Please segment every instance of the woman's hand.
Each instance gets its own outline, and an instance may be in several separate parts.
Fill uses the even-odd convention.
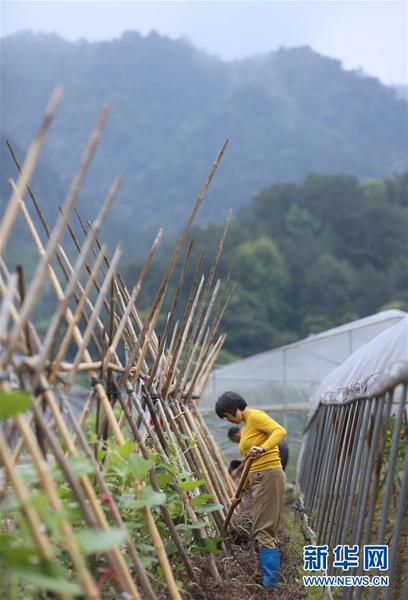
[[[235,507],[241,502],[241,498],[238,498],[234,496],[230,499],[231,505]]]
[[[261,447],[256,446],[252,446],[249,451],[248,457],[253,459],[257,458],[262,455],[265,451],[265,449]]]

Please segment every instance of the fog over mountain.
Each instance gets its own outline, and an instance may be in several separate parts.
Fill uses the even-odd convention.
[[[339,61],[319,55],[310,48],[283,48],[267,55],[227,63],[198,51],[186,42],[171,40],[154,33],[144,37],[135,32],[125,33],[120,39],[102,42],[68,42],[54,35],[24,32],[1,40],[1,135],[17,145],[21,156],[35,131],[52,90],[58,84],[64,84],[64,100],[45,147],[41,163],[42,169],[34,183],[41,192],[45,205],[55,205],[65,190],[79,163],[85,143],[103,105],[109,103],[112,113],[81,199],[82,210],[89,217],[93,216],[115,176],[122,175],[125,181],[107,232],[111,239],[123,238],[128,253],[139,253],[151,240],[159,225],[163,224],[169,237],[178,230],[225,138],[230,138],[229,146],[200,215],[201,221],[220,221],[229,207],[237,208],[248,203],[258,191],[274,183],[288,181],[299,182],[309,173],[345,173],[365,179],[387,176],[404,171],[407,166],[406,102],[378,80],[356,71],[345,71]],[[2,199],[7,193],[7,179],[15,174],[2,142]]]

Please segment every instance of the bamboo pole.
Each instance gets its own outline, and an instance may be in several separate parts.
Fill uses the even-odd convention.
[[[174,379],[175,372],[186,342],[193,318],[202,289],[204,281],[204,276],[202,276],[196,293],[192,303],[191,308],[186,317],[184,325],[181,329],[179,338],[169,371],[169,374],[163,388],[163,396],[166,397],[170,388],[171,384]]]
[[[126,307],[117,283],[117,278],[115,275],[114,282],[114,286],[116,286],[116,294],[123,313]],[[81,247],[69,222],[67,222],[66,225],[68,231],[73,241],[75,246],[80,253]],[[137,337],[133,329],[132,325],[129,321],[127,322],[128,330],[125,334],[130,336],[135,342]],[[98,318],[98,326],[106,342],[106,333],[102,321]],[[115,327],[117,327],[120,319],[118,314],[115,311],[113,315],[113,320]],[[96,279],[93,284],[99,295],[101,287]],[[98,249],[99,253],[103,246],[99,241],[97,235],[95,239]],[[109,267],[110,263],[105,254],[103,256],[104,263]],[[104,307],[109,315],[109,306],[106,300],[104,302]],[[98,252],[92,247],[92,251],[96,258]],[[92,311],[92,306],[87,297],[86,300]],[[74,207],[75,212],[79,215],[78,208]],[[86,268],[90,273],[90,266],[86,264]],[[102,269],[103,276],[105,276],[107,272]],[[85,236],[89,232],[84,228]],[[102,353],[101,348],[97,348],[101,355]],[[79,216],[80,222],[82,225],[82,218]],[[119,362],[115,354],[116,361]]]
[[[145,416],[140,402],[132,390],[128,390],[128,392],[136,409],[151,440],[157,452],[161,455],[162,459],[166,464],[171,465],[170,460],[164,452],[156,432],[150,425]],[[182,498],[189,518],[193,522],[197,522],[198,519],[194,512],[187,494],[178,486],[177,482],[175,482],[175,488]],[[217,568],[214,557],[210,554],[208,558],[211,573],[216,581],[220,580],[220,575]],[[203,527],[198,529],[193,529],[193,535],[199,541],[200,541],[208,537]],[[194,466],[193,472],[198,473],[198,471]],[[189,465],[186,455],[186,460],[188,467]]]
[[[40,153],[42,147],[44,143],[50,126],[61,101],[62,95],[62,88],[57,88],[53,93],[47,106],[43,120],[30,146],[20,175],[17,184],[18,195],[13,191],[1,223],[0,224],[0,256],[5,248],[16,218],[18,213],[19,201],[19,196],[23,197],[26,187],[30,180],[34,172]]]
[[[191,327],[190,339],[194,341],[195,335],[191,334],[197,331],[202,311],[204,307],[204,302],[198,300],[203,289],[203,277],[199,285],[194,282],[192,291],[185,312],[182,326],[176,343],[176,336],[174,331],[170,347],[172,351],[171,363],[165,358],[163,352],[166,341],[167,335],[160,342],[157,340],[154,328],[157,321],[167,288],[169,279],[175,263],[187,236],[187,233],[197,210],[204,197],[206,189],[217,167],[217,160],[221,158],[222,153],[220,153],[201,191],[182,235],[176,248],[169,266],[163,279],[158,293],[156,297],[156,303],[153,307],[149,317],[143,326],[139,337],[132,349],[124,368],[119,364],[110,363],[107,356],[99,363],[103,373],[107,367],[109,370],[112,364],[112,371],[116,365],[116,371],[122,371],[122,379],[126,380],[131,368],[132,370],[132,381],[135,382],[140,375],[146,353],[152,349],[156,351],[152,354],[153,360],[153,365],[158,372],[157,380],[160,385],[163,374],[172,381],[176,376],[183,383],[186,371],[183,370],[182,377],[177,374],[177,364],[183,353],[184,347],[187,342],[189,331]],[[72,382],[75,373],[80,367],[86,370],[90,370],[96,395],[104,406],[107,422],[112,426],[115,436],[119,443],[123,443],[124,438],[102,384],[96,380],[96,371],[90,369],[96,365],[95,361],[92,362],[89,352],[87,348],[97,320],[97,315],[102,305],[106,303],[106,289],[102,288],[95,307],[92,307],[92,317],[89,321],[84,335],[81,334],[75,321],[77,317],[77,312],[73,315],[66,305],[60,313],[64,313],[78,348],[77,356],[72,365],[63,365],[71,371],[68,380]],[[54,255],[52,251],[52,243],[57,235],[55,228],[45,252],[42,256],[42,262],[45,263],[44,271],[49,277],[57,297],[61,301],[66,301],[67,293],[63,293],[60,285],[50,265],[51,257]],[[119,322],[123,324],[121,334],[118,339],[130,332],[132,327],[130,315],[134,316],[137,312],[131,302],[127,302],[126,307],[123,303],[122,314]],[[92,496],[93,488],[89,489],[86,484],[86,479],[81,479],[81,485],[83,485],[91,505],[92,509],[98,521],[98,509]],[[51,409],[55,422],[60,433],[64,431],[63,424],[56,416],[57,410],[56,406],[49,399]],[[209,363],[209,355],[204,354],[204,360],[201,366],[206,369],[199,368],[199,375],[206,374],[206,370]],[[148,404],[153,418],[155,412],[148,393],[147,398]],[[67,432],[61,434],[69,452],[69,446],[68,442],[69,436]],[[43,356],[48,358],[50,344],[48,341],[45,352],[43,348]],[[171,310],[166,325],[168,331],[169,329],[169,323],[173,313]],[[83,365],[81,362],[82,356],[78,360],[78,353],[82,352],[85,359]],[[47,332],[48,336],[46,340],[52,339],[52,329]],[[133,361],[137,356],[137,363],[135,368],[131,359],[134,352]],[[153,382],[154,377],[153,377],[146,383],[149,387]],[[36,376],[42,381],[43,379],[38,370]],[[178,593],[177,588],[171,590],[172,595]],[[200,452],[195,456],[195,460],[199,462]],[[111,318],[114,314],[114,310],[111,303]],[[55,242],[55,249],[59,249],[59,242]],[[148,511],[147,519],[152,518],[150,511]],[[156,542],[163,544],[160,538],[156,538]],[[155,421],[156,429],[159,433],[160,429]],[[184,364],[186,364],[187,358],[187,353],[184,359]],[[122,413],[120,422],[125,420]],[[197,471],[197,467],[195,464],[193,473]],[[163,341],[163,348],[160,352],[160,346]],[[194,322],[194,312],[196,311],[196,319]],[[28,324],[29,315],[25,318]],[[128,419],[129,425],[134,422]],[[44,362],[40,367],[44,367],[46,360]],[[71,283],[72,281],[72,267],[71,269]],[[185,420],[185,415],[180,418]],[[164,562],[164,564],[163,569],[167,568]],[[176,355],[176,361],[172,362]],[[62,370],[63,364],[58,370]],[[161,371],[158,370],[161,364]],[[173,422],[173,427],[177,428]],[[224,152],[225,144],[222,150]],[[81,252],[84,253],[84,247]],[[207,281],[207,285],[205,289],[209,286]],[[208,343],[211,344],[211,338]],[[119,296],[119,288],[117,287],[118,292]],[[110,321],[112,326],[113,320]],[[112,341],[112,334],[110,338]],[[212,516],[213,519],[217,517]],[[158,555],[160,551],[158,548]],[[123,315],[127,312],[126,316]]]
[[[33,203],[35,209],[48,239],[51,237],[51,231],[47,223],[40,207],[40,205],[31,187],[27,183],[26,188]],[[58,244],[56,255],[57,260],[66,279],[69,280],[69,272],[66,267],[68,260],[63,252],[62,248]],[[21,173],[22,169],[14,151],[8,139],[6,142],[7,147],[19,173]],[[96,348],[98,348],[98,343],[95,336],[93,336],[93,342]],[[87,317],[85,311],[83,311],[82,317],[87,324]],[[74,298],[77,303],[81,300],[74,292]],[[115,181],[116,194],[119,188],[118,184]],[[72,231],[69,225],[69,221],[66,224],[70,232]],[[59,206],[60,213],[63,209]],[[77,247],[80,250],[79,244]]]
[[[150,345],[153,339],[154,335],[154,329],[156,325],[158,319],[160,315],[158,307],[157,309],[148,325],[146,333],[138,361],[134,367],[131,376],[131,383],[134,387],[141,373],[142,365]],[[126,376],[127,365],[125,371],[121,378],[122,379]],[[136,349],[139,344],[139,340],[135,347]]]
[[[55,379],[55,375],[59,368],[62,368],[62,362],[67,351],[73,335],[74,327],[78,324],[85,304],[86,298],[90,292],[91,288],[99,270],[104,253],[106,247],[103,247],[97,257],[89,277],[85,286],[84,291],[76,308],[72,320],[69,324],[56,355],[48,377],[49,382],[52,383]],[[81,365],[79,365],[77,370],[81,371]],[[97,369],[98,367],[94,365],[93,369]]]
[[[5,344],[7,337],[7,331],[13,305],[13,299],[17,292],[17,284],[18,286],[17,274],[12,274],[9,278],[7,287],[6,288],[6,292],[3,297],[0,308],[0,338],[4,340]]]
[[[227,334],[222,334],[218,339],[213,348],[210,352],[206,363],[204,363],[203,374],[201,378],[200,383],[201,384],[197,393],[197,397],[201,398],[205,388],[208,382],[209,377],[214,368],[216,360],[221,349],[226,339]]]
[[[199,424],[193,417],[188,405],[183,405],[183,412],[191,431],[196,433],[198,437],[198,445],[205,463],[208,471],[212,478],[212,479],[216,486],[217,492],[217,496],[224,505],[224,508],[229,499],[229,493],[225,485],[222,475],[214,462],[214,458],[208,450]]]
[[[15,493],[16,497],[20,503],[22,512],[27,523],[30,534],[34,542],[38,549],[40,556],[49,561],[54,562],[56,561],[52,547],[47,535],[44,533],[41,521],[37,513],[30,503],[30,492],[18,474],[13,461],[11,451],[2,433],[0,433],[0,454],[5,471]],[[72,596],[66,592],[60,595],[65,600],[71,600]]]
[[[184,564],[187,573],[192,579],[198,583],[198,580],[192,564],[183,545],[179,535],[166,505],[161,505],[160,509],[163,519],[167,526],[176,546],[180,556]],[[119,393],[119,399],[124,413],[128,421],[131,430],[138,445],[143,457],[147,460],[149,459],[149,454],[144,444],[140,433],[136,427],[128,407]],[[155,491],[160,491],[155,466],[153,466],[150,471],[150,476],[152,487]]]
[[[171,364],[174,350],[173,350],[175,345],[178,333],[179,321],[176,321],[170,343],[167,353],[167,356],[164,362],[163,369],[157,384],[158,389],[162,389],[166,380],[168,376],[168,372]]]
[[[210,267],[208,276],[199,307],[197,313],[197,317],[193,326],[188,345],[188,349],[186,356],[190,357],[189,362],[190,364],[192,362],[195,351],[192,347],[206,304],[209,291],[211,287],[213,279],[223,248],[224,244],[230,225],[232,217],[232,210],[230,209],[227,214],[223,230],[217,244],[216,250],[212,261]],[[198,337],[194,347],[199,346],[206,326],[203,322],[201,329],[202,333]],[[184,364],[181,370],[187,374],[189,366],[185,367]],[[218,289],[212,293],[216,296],[218,292]],[[180,387],[184,390],[185,381]],[[207,312],[208,315],[208,308],[211,314],[212,308],[208,307]]]
[[[213,519],[220,534],[222,535],[222,514],[227,512],[225,506],[226,506],[227,498],[225,497],[212,467],[210,458],[207,454],[204,459],[204,457],[202,445],[200,443],[200,437],[198,432],[193,432],[198,433],[197,439],[198,441],[198,447],[192,447],[191,450],[194,454],[197,460],[200,470],[203,475],[210,493],[216,501],[218,498],[223,505],[223,508],[218,511],[211,513]],[[178,421],[185,434],[192,439],[193,434],[185,412],[179,416]]]
[[[141,289],[142,284],[149,269],[154,255],[156,252],[160,244],[163,230],[160,229],[154,241],[146,261],[139,276],[138,280],[133,289],[124,312],[115,332],[115,335],[108,349],[108,357],[110,357],[116,349],[127,321],[129,320],[132,308],[137,299]]]
[[[119,274],[118,273],[116,284],[117,282],[117,293],[124,310],[127,302],[129,301],[130,297],[125,285]],[[76,206],[74,210],[83,232],[86,236],[87,230],[83,220]],[[136,319],[139,328],[142,329],[142,324],[139,316],[134,306],[132,308],[132,314]],[[136,344],[137,337],[133,329],[132,323],[128,319],[128,324],[132,339]],[[78,250],[81,248],[71,228],[69,227],[70,233]],[[96,243],[98,248],[101,249],[101,243],[97,236],[96,238]],[[104,257],[105,265],[109,268],[110,263],[107,257]],[[153,347],[151,345],[148,350],[154,355]],[[144,362],[144,366],[147,370],[147,366]]]
[[[182,448],[190,469],[200,479],[206,480],[198,462],[196,462],[196,455],[191,451],[192,449],[188,448],[184,440],[179,434],[183,431],[175,428],[174,431],[178,442],[181,448]],[[184,503],[191,522],[195,522],[198,520],[195,514],[192,506],[187,496],[183,494]],[[210,554],[208,558],[209,562],[210,571],[216,581],[220,581],[220,575],[213,556]],[[192,530],[197,536],[199,542],[207,538],[207,534],[204,529]],[[170,410],[166,402],[163,402],[162,406],[168,417],[171,416]],[[211,519],[214,523],[214,526],[216,530],[220,531],[215,521],[214,513],[211,513]],[[205,494],[209,492],[209,486],[205,484],[204,488]]]
[[[122,253],[120,246],[115,249],[111,264],[105,278],[99,295],[95,304],[93,313],[86,328],[74,359],[72,370],[69,375],[66,382],[66,390],[68,390],[74,381],[77,369],[83,357],[87,352],[88,345],[91,338],[91,334],[94,328],[100,312],[103,306],[103,302],[110,285],[111,280],[114,275],[115,270]],[[74,320],[73,316],[70,320]]]
[[[20,334],[20,332],[29,318],[40,296],[40,292],[47,274],[48,267],[64,231],[66,221],[77,199],[81,187],[86,175],[100,139],[102,130],[105,124],[107,118],[108,110],[104,109],[101,114],[96,127],[85,150],[83,158],[79,169],[72,182],[64,204],[63,213],[59,218],[52,232],[44,254],[41,259],[27,291],[26,297],[21,308],[19,321],[15,325],[11,333],[8,349],[8,352],[11,352]],[[20,189],[16,186],[14,195],[19,203],[23,204],[23,199],[20,193]],[[26,187],[26,179],[23,182],[23,194]]]
[[[176,288],[169,311],[165,326],[158,349],[156,360],[152,367],[150,374],[150,378],[147,389],[150,391],[154,383],[155,377],[159,364],[160,357],[164,349],[168,334],[172,324],[176,308],[187,270],[191,257],[193,245],[194,241],[191,241],[189,245],[179,277]]]
[[[87,458],[93,466],[95,477],[102,492],[109,499],[109,503],[112,509],[112,516],[115,522],[120,528],[125,529],[125,525],[115,502],[106,483],[100,468],[93,454],[89,444],[83,432],[76,419],[68,400],[62,392],[61,397],[63,405],[66,410],[76,436]],[[129,535],[125,543],[136,570],[137,575],[144,592],[149,600],[157,600],[157,597],[152,587],[144,567],[140,560],[138,553]]]
[[[183,600],[178,590],[170,564],[159,532],[156,525],[155,521],[151,512],[147,507],[143,507],[142,510],[147,526],[161,566],[163,571],[164,577],[166,581],[169,593],[172,599],[173,600]]]
[[[69,483],[71,488],[75,494],[85,518],[91,527],[98,525],[103,531],[109,531],[109,526],[107,520],[88,476],[82,475],[79,480],[91,505],[92,511],[84,504],[84,499],[79,491],[75,480],[70,472],[63,454],[59,447],[55,438],[48,428],[42,415],[34,402],[33,409],[38,420],[51,447],[54,455]],[[123,589],[129,592],[134,600],[141,600],[140,595],[132,579],[125,561],[120,551],[116,548],[112,548],[108,553],[110,559],[113,567],[118,572]],[[63,420],[55,400],[49,391],[44,391],[42,394],[46,400],[58,429],[62,440],[70,456],[78,456],[78,452],[72,441],[67,428]],[[41,376],[41,384],[46,383],[45,377]]]
[[[100,599],[99,592],[82,556],[71,525],[67,519],[63,515],[63,506],[51,477],[46,463],[27,423],[21,415],[17,415],[16,420],[17,426],[21,434],[27,449],[31,456],[34,465],[40,478],[44,491],[50,503],[51,509],[62,516],[59,525],[61,532],[64,537],[64,543],[72,560],[76,572],[79,580],[88,598]]]
[[[226,466],[225,461],[215,440],[208,428],[208,427],[196,403],[190,403],[190,409],[196,420],[200,425],[201,429],[204,433],[205,439],[207,440],[207,444],[216,460],[217,460],[217,465],[221,472],[228,489],[228,496],[232,495],[234,492],[234,482]]]
[[[30,503],[30,493],[20,477],[15,467],[10,449],[2,433],[0,433],[0,453],[5,471],[10,482],[21,505],[21,509],[26,519],[31,535],[39,550],[41,556],[50,561],[54,559],[54,556],[51,545],[46,534],[44,533],[42,525],[36,512]]]
[[[188,375],[190,367],[193,363],[196,353],[199,347],[210,317],[211,313],[213,309],[220,285],[220,280],[217,280],[210,302],[208,305],[206,313],[198,335],[193,347],[192,347],[188,353],[188,360],[186,366],[184,367],[180,389],[182,393],[186,386],[186,382]]]
[[[115,198],[116,194],[111,192],[107,197],[91,229],[74,267],[70,278],[64,291],[64,296],[53,316],[44,341],[38,370],[42,370],[47,357],[50,353],[54,343],[62,317],[78,284],[79,277],[86,261],[89,252],[94,239],[105,220]],[[82,297],[87,297],[84,289]]]
[[[118,273],[116,284],[117,282],[117,289],[120,300],[124,307],[131,297],[120,275]],[[83,220],[76,206],[74,210],[82,230],[85,235],[87,234],[87,230]],[[135,305],[132,308],[132,315],[135,319],[137,325],[141,331],[143,327],[141,320],[136,310]],[[78,250],[81,248],[71,228],[69,228],[70,233]],[[101,249],[101,243],[97,236],[96,241],[97,247]],[[153,347],[152,346],[148,349],[154,358],[155,355]],[[106,267],[110,265],[108,258],[104,257]],[[154,335],[153,342],[157,344],[157,340]],[[129,329],[133,329],[132,325],[129,321]],[[138,338],[134,333],[134,339]],[[147,366],[145,366],[146,370]]]
[[[133,599],[139,600],[140,596],[132,581],[128,570],[121,554],[116,548],[111,551],[117,568],[125,584],[125,588],[131,591]],[[61,418],[58,410],[49,393],[46,391],[43,395],[47,400],[66,446],[70,454],[75,456],[76,453],[69,435]],[[104,514],[99,505],[92,487],[87,477],[83,475],[81,482],[90,501],[94,512],[103,530],[108,527]],[[62,291],[54,272],[49,265],[48,270],[51,283],[58,297],[61,297]],[[101,385],[97,384],[95,387],[96,393],[100,395],[104,403],[108,416],[111,409],[109,402]],[[53,438],[42,420],[42,414],[37,410],[36,413],[36,418],[42,423],[43,429],[46,433],[49,440]],[[43,249],[36,232],[34,225],[30,229],[37,244],[40,252]],[[77,343],[81,344],[82,339],[78,329],[76,327],[74,331],[76,335]],[[47,384],[41,376],[40,381],[43,387]],[[59,456],[62,468],[64,464],[63,456]],[[67,316],[72,319],[72,313],[67,309]],[[86,349],[85,353],[88,358],[90,358],[88,351]],[[81,496],[77,499],[81,503]],[[115,418],[112,412],[113,422]],[[86,506],[83,507],[86,513]]]
[[[162,281],[161,285],[158,291],[150,313],[150,319],[155,313],[160,311],[168,285],[170,277],[173,271],[181,251],[189,234],[196,215],[204,199],[209,186],[217,170],[229,140],[226,140],[217,156],[213,165],[199,193],[181,236],[178,241],[174,252]],[[133,349],[129,357],[124,376],[120,379],[120,385],[123,385],[126,380],[135,357],[135,349]]]
[[[203,365],[204,358],[217,331],[222,318],[231,300],[237,286],[233,285],[230,291],[225,293],[225,298],[221,302],[221,307],[218,313],[215,317],[213,324],[209,328],[206,336],[206,340],[204,341],[197,360],[196,368],[191,380],[187,394],[187,398],[191,399],[201,370]]]

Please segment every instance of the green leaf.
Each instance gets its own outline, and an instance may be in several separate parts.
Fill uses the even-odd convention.
[[[209,500],[213,500],[213,498],[210,494],[206,493],[202,494],[201,493],[198,497],[194,498],[193,498],[191,502],[192,506],[198,506],[204,504]]]
[[[10,569],[11,573],[20,578],[22,578],[39,588],[45,590],[57,593],[66,593],[75,596],[83,595],[83,591],[79,585],[60,578],[52,577],[38,573],[30,572],[23,569]]]
[[[96,529],[88,529],[77,532],[76,537],[81,548],[85,554],[99,553],[121,545],[127,539],[127,533],[125,530],[117,528],[112,528],[107,531],[98,530]]]
[[[195,521],[190,524],[191,529],[200,529],[206,526],[207,524],[206,522],[198,520],[199,521]]]
[[[165,464],[166,465],[162,465],[169,473],[174,474],[179,474],[179,469],[178,467],[173,465],[169,465]]]
[[[131,454],[135,452],[137,452],[138,448],[136,444],[135,443],[131,441],[126,441],[119,449],[119,453],[122,457],[126,458]]]
[[[222,539],[220,536],[215,536],[215,537],[203,539],[198,544],[198,546],[193,546],[193,552],[202,552],[212,554],[219,554],[220,550],[218,546]]]
[[[150,471],[154,463],[152,461],[144,459],[143,457],[135,453],[128,457],[128,463],[130,472],[137,477],[141,477]]]
[[[110,465],[114,465],[114,466],[118,465],[122,465],[124,464],[124,460],[122,456],[116,451],[113,451],[109,452],[109,461]]]
[[[38,473],[33,465],[29,464],[25,464],[18,467],[18,472],[24,482],[29,485],[39,482],[39,477]]]
[[[74,475],[78,478],[84,475],[88,475],[93,473],[93,468],[91,464],[88,460],[83,457],[79,457],[73,456],[75,457],[70,457],[66,459],[69,466]]]
[[[196,513],[203,514],[204,514],[217,511],[223,509],[223,505],[221,504],[209,504],[207,505],[199,506],[194,509]]]
[[[152,489],[151,486],[147,486],[141,490],[138,500],[134,497],[126,499],[123,504],[125,508],[129,508],[138,509],[145,507],[150,507],[165,504],[166,500],[166,495],[162,492],[157,492]]]
[[[139,551],[143,553],[154,553],[155,551],[155,547],[152,545],[147,544],[143,542],[139,542],[141,543],[137,543],[136,546]]]
[[[132,508],[132,503],[134,500],[134,495],[131,493],[125,493],[120,496],[120,497],[118,501],[118,507],[121,508],[127,509],[128,508]]]
[[[0,558],[8,568],[17,567],[19,566],[24,567],[37,553],[35,545],[28,545],[30,540],[21,540],[9,534],[3,533],[0,536]]]
[[[167,473],[158,473],[157,476],[157,481],[159,486],[162,487],[166,485],[172,481],[173,477],[171,474]]]
[[[97,460],[98,462],[102,462],[107,454],[107,451],[103,449],[99,448],[97,450]]]
[[[34,508],[38,511],[45,510],[49,510],[49,502],[48,498],[45,494],[41,492],[36,490],[31,493],[28,499],[23,502]]]
[[[187,491],[195,489],[201,486],[206,483],[204,480],[198,480],[194,481],[189,480],[191,481],[183,481],[180,485],[181,489],[185,491]]]
[[[27,411],[31,406],[31,398],[29,394],[22,390],[14,390],[12,391],[0,391],[0,419],[3,420],[14,416],[21,412]]]
[[[188,531],[194,529],[200,529],[206,526],[206,523],[203,521],[194,521],[196,522],[188,523],[181,523],[177,525],[176,524],[176,529],[183,531]]]
[[[10,494],[11,495],[6,496],[5,500],[0,504],[0,509],[1,513],[7,513],[14,512],[20,508],[21,507],[21,503],[15,496]]]
[[[152,555],[145,555],[141,554],[139,558],[143,566],[148,570],[155,566],[156,565],[158,561],[156,557]]]

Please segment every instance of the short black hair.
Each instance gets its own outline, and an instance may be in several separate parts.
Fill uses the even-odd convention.
[[[226,413],[231,414],[235,416],[237,410],[243,410],[247,407],[247,403],[240,395],[230,391],[227,391],[218,398],[216,402],[215,409],[216,414],[220,418],[224,418]]]
[[[234,441],[234,436],[240,432],[240,428],[237,426],[231,426],[233,427],[229,428],[227,433],[228,437],[231,441]]]

